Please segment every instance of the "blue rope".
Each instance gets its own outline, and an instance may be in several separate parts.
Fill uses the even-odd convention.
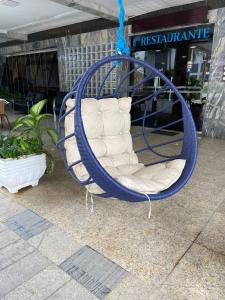
[[[123,3],[123,0],[116,0],[118,1],[119,9],[119,14],[118,18],[119,22],[119,27],[117,31],[118,41],[117,39],[116,48],[116,53],[119,54],[123,54],[128,55],[130,54],[130,50],[128,46],[127,45],[126,40],[123,34],[124,34],[124,27],[125,15],[125,11]]]

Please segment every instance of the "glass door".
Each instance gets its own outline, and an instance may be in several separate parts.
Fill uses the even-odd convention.
[[[177,48],[159,48],[157,49],[152,49],[144,51],[138,51],[134,53],[134,57],[142,60],[146,62],[162,72],[173,82],[174,82]],[[149,112],[161,111],[147,122],[147,126],[151,127],[155,127],[162,126],[167,123],[172,122],[178,119],[180,115],[179,112],[173,103],[173,96],[172,91],[167,90],[156,99],[151,104],[148,108]],[[146,95],[153,93],[162,88],[163,83],[158,76],[150,79],[144,83],[139,91],[139,94],[135,96],[135,99],[140,98]],[[144,74],[144,70],[139,69],[133,76],[134,77],[130,79],[132,84],[137,84],[141,80],[148,74]],[[134,119],[139,114],[145,109],[145,105],[141,103],[140,107],[135,107],[132,113]],[[173,129],[178,129],[174,127]]]
[[[208,85],[210,65],[212,42],[208,42],[206,43],[199,43],[191,44],[189,47],[188,60],[187,64],[186,79],[187,77],[186,84],[188,93],[186,98],[189,103],[196,126],[197,131],[201,131],[202,127],[203,119],[203,111],[204,105],[207,99]]]

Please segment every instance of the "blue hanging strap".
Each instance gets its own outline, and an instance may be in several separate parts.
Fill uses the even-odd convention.
[[[117,31],[118,41],[117,39],[116,48],[116,53],[121,55],[123,54],[128,55],[130,54],[130,50],[128,46],[127,45],[126,40],[124,36],[124,27],[125,15],[125,11],[123,3],[123,0],[116,0],[118,1],[119,9],[119,14],[118,18],[119,22],[119,27]]]

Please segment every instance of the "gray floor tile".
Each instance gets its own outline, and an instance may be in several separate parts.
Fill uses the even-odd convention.
[[[71,280],[71,281],[67,283],[61,288],[56,292],[49,297],[48,296],[48,300],[96,300],[97,298],[86,289],[80,285],[80,284],[73,280]]]
[[[93,294],[100,299],[104,299],[107,294],[127,275],[127,271],[126,271],[118,265],[113,262],[91,248],[87,246],[85,246],[78,251],[73,255],[61,264],[60,267],[71,276],[78,282],[88,289]]]
[[[3,300],[43,300],[50,296],[59,289],[67,282],[71,279],[65,272],[53,265],[51,265],[45,269],[17,288],[4,297]],[[60,300],[64,300],[63,296]]]
[[[225,215],[222,213],[218,213],[217,211],[210,220],[206,227],[203,230],[199,236],[197,240],[197,242],[207,247],[208,248],[225,255]]]
[[[188,199],[188,202],[183,196],[179,195],[180,201],[175,201],[174,202],[172,198],[168,199],[171,201],[156,202],[152,204],[152,210],[151,223],[156,225],[158,227],[163,229],[168,230],[176,235],[191,241],[195,239],[197,235],[201,230],[204,224],[205,224],[212,213],[210,209],[207,211],[197,207],[189,209],[182,206],[182,201],[185,202],[186,200],[189,204],[193,202],[193,198]],[[146,215],[146,211],[143,210],[141,217],[144,218]],[[175,198],[178,199],[178,196]]]
[[[53,226],[53,224],[43,218],[35,213],[29,210],[27,210],[14,216],[8,219],[5,224],[9,227],[8,228],[12,230],[22,238],[25,240],[27,240],[32,237],[36,235]]]
[[[20,260],[16,262],[0,272],[0,297],[2,297],[6,295],[17,287],[21,284],[25,282],[45,268],[49,265],[50,265],[50,261],[39,253],[40,252],[33,252]]]
[[[144,282],[137,278],[132,275],[128,275],[127,277],[123,279],[119,285],[106,297],[106,300],[152,300],[151,296],[157,288],[151,284]]]
[[[14,232],[13,232],[9,230],[8,231],[8,227],[7,230],[0,232],[0,252],[1,250],[1,249],[13,243],[18,240],[19,240],[18,234],[17,236]]]
[[[218,208],[217,211],[218,212],[224,215],[225,215],[225,200],[223,201],[222,202]],[[224,194],[224,200],[225,198],[225,187],[223,192]]]
[[[62,263],[65,259],[69,257],[74,253],[79,250],[82,246],[75,241],[73,237],[72,237],[67,233],[63,231],[59,228],[56,226],[52,226],[52,227],[45,231],[29,239],[29,243],[39,250],[40,252],[46,256],[55,263],[58,264]]]
[[[8,228],[2,223],[0,223],[0,233],[6,230]]]
[[[220,300],[224,299],[225,291],[225,256],[216,253],[196,244],[195,243],[182,259],[166,281],[155,295],[154,300],[190,300],[188,299],[197,300]]]
[[[0,199],[0,221],[3,221],[9,218],[10,217],[15,215],[25,210],[25,208],[24,207],[20,205],[15,202],[14,202],[7,198],[1,198],[5,196],[1,196]]]
[[[22,258],[33,252],[34,252],[35,249],[30,245],[24,241],[20,239],[13,243],[12,243],[0,250],[0,271],[11,265]]]

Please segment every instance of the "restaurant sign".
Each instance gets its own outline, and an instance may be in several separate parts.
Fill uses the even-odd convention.
[[[175,43],[188,41],[192,41],[207,40],[213,36],[213,25],[206,25],[204,26],[192,27],[188,28],[184,28],[177,30],[162,32],[155,33],[150,33],[142,35],[133,36],[131,42],[132,48],[145,47],[147,47],[155,45],[161,45],[171,43]]]

